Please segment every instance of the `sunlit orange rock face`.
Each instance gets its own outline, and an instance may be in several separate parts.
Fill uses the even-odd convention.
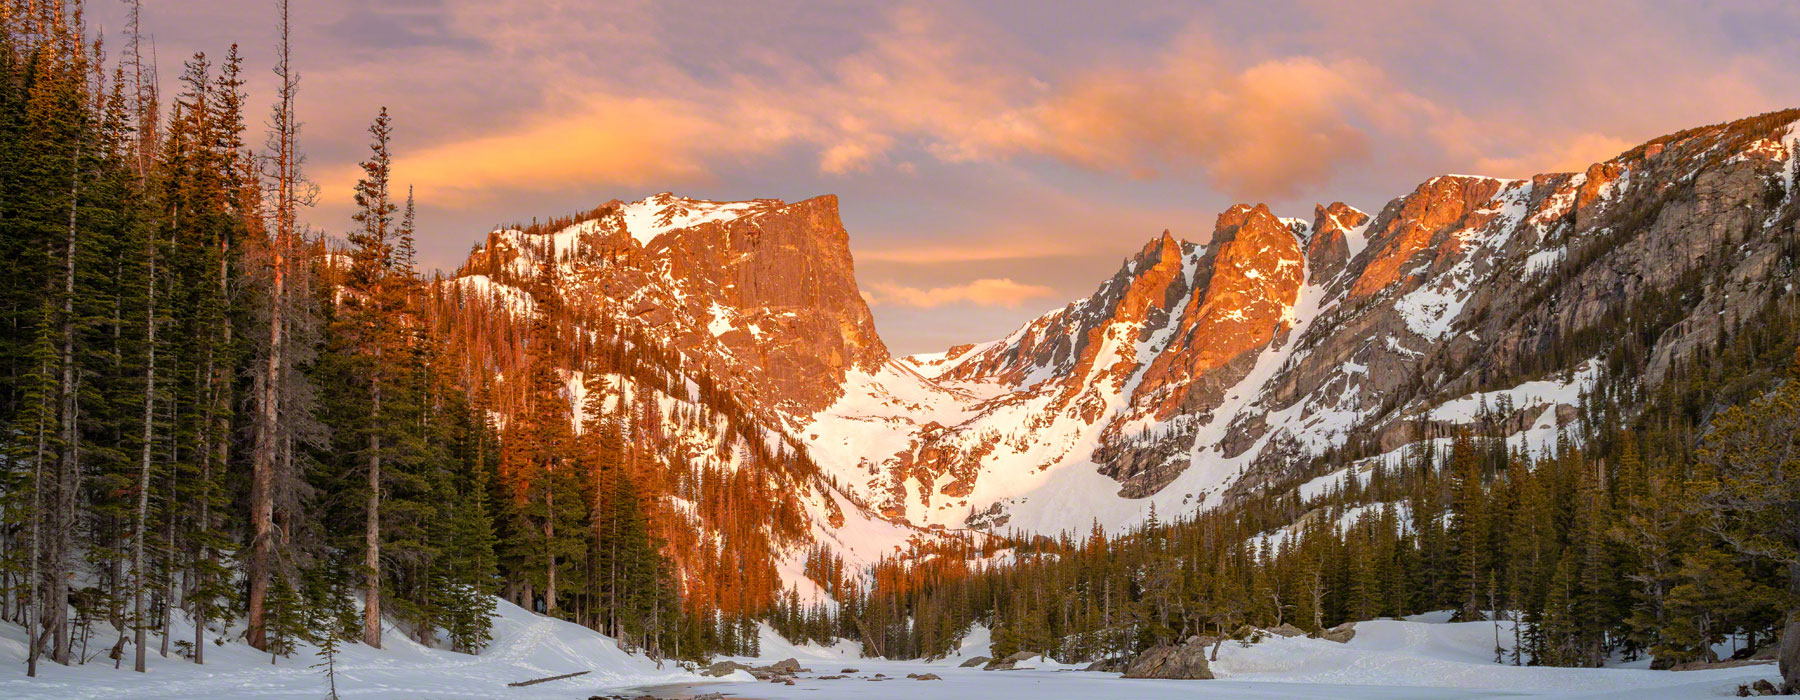
[[[1198,261],[1193,288],[1178,311],[1179,322],[1167,329],[1168,339],[1146,368],[1126,410],[1109,425],[1103,439],[1115,448],[1099,456],[1102,472],[1122,481],[1122,495],[1146,495],[1160,489],[1187,467],[1185,429],[1179,427],[1171,438],[1141,443],[1128,440],[1133,430],[1186,414],[1209,414],[1225,399],[1224,393],[1249,373],[1258,352],[1286,331],[1291,309],[1305,280],[1305,256],[1297,233],[1263,206],[1236,205],[1219,215],[1205,255]]]
[[[772,402],[788,402],[795,411],[813,411],[835,399],[847,369],[873,370],[888,358],[888,351],[876,332],[872,316],[856,285],[847,234],[840,220],[837,197],[827,195],[772,209],[761,215],[725,222],[708,223],[653,241],[645,250],[649,266],[660,266],[687,295],[675,302],[689,313],[690,321],[668,326],[677,347],[689,352],[718,344],[732,357],[712,357],[715,372],[743,377],[739,385]],[[718,307],[730,310],[735,324],[716,334],[707,316]],[[707,358],[710,353],[694,352],[693,356]]]
[[[1077,386],[1092,369],[1109,333],[1128,327],[1160,327],[1174,306],[1184,298],[1190,285],[1183,272],[1184,245],[1167,232],[1149,242],[1091,297],[1034,320],[1005,343],[999,343],[942,375],[948,379],[964,380],[977,378],[1014,384],[1024,383],[1034,372],[1069,379],[1065,386]],[[1115,370],[1111,365],[1098,368],[1105,373]]]
[[[1268,344],[1281,329],[1288,309],[1293,305],[1304,279],[1304,259],[1297,236],[1262,204],[1251,207],[1239,203],[1220,215],[1210,244],[1211,264],[1201,261],[1206,284],[1195,286],[1169,348],[1155,358],[1131,401],[1159,421],[1183,411],[1206,411],[1217,405],[1220,389],[1239,380],[1246,368],[1214,374],[1241,357]]]
[[[1309,279],[1318,282],[1328,281],[1334,278],[1342,271],[1349,261],[1350,250],[1347,238],[1350,233],[1368,223],[1368,215],[1341,202],[1336,202],[1328,206],[1317,204],[1306,254]]]
[[[876,369],[890,357],[856,284],[847,233],[840,220],[837,197],[826,195],[792,203],[770,200],[725,204],[739,210],[641,241],[633,237],[624,209],[633,206],[674,218],[717,203],[697,202],[664,194],[630,205],[614,200],[597,209],[594,218],[553,233],[529,236],[497,231],[471,255],[461,274],[489,274],[515,287],[534,287],[536,294],[557,293],[564,305],[628,319],[694,361],[756,408],[807,414],[836,400],[847,371]]]
[[[1399,209],[1391,213],[1385,211],[1378,228],[1369,231],[1369,245],[1374,254],[1351,288],[1352,299],[1371,296],[1415,274],[1416,255],[1434,248],[1434,242],[1449,231],[1470,226],[1466,219],[1481,209],[1504,186],[1504,181],[1492,178],[1444,176],[1434,178],[1421,185],[1412,193],[1396,201]]]

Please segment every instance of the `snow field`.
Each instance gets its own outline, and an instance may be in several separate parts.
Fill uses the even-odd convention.
[[[391,628],[384,636],[383,650],[345,642],[337,659],[337,685],[340,697],[381,699],[456,698],[578,699],[610,689],[697,679],[673,663],[662,664],[619,650],[613,639],[581,626],[535,614],[499,600],[493,627],[494,641],[477,656],[423,647]],[[108,626],[89,643],[89,663],[65,667],[40,658],[38,678],[25,677],[25,629],[0,622],[0,698],[11,700],[220,699],[239,698],[317,700],[326,696],[328,686],[311,645],[271,665],[270,656],[238,641],[208,646],[204,666],[175,657],[163,658],[152,647],[147,674],[130,671],[131,646],[126,647],[125,669],[115,670],[106,652],[118,633]],[[506,683],[586,670],[588,675],[521,688],[507,688]],[[174,631],[177,639],[192,639],[192,626],[181,619]],[[151,645],[161,641],[152,634]]]

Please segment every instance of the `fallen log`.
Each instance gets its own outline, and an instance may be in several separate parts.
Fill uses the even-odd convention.
[[[590,671],[579,671],[571,673],[552,676],[517,682],[508,683],[507,687],[520,687],[580,676],[590,673]]]

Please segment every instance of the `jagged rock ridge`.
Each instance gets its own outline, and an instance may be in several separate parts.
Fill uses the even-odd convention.
[[[1307,224],[1280,217],[1263,205],[1237,205],[1220,214],[1206,244],[1154,237],[1091,295],[1026,323],[1006,338],[908,358],[889,357],[857,288],[836,199],[711,203],[661,195],[636,203],[611,202],[587,220],[544,234],[495,231],[454,281],[506,301],[533,284],[554,284],[564,301],[639,323],[715,377],[808,452],[834,490],[889,519],[918,527],[1019,527],[1040,532],[1137,522],[1151,507],[1174,514],[1294,475],[1325,450],[1355,443],[1371,455],[1447,434],[1470,419],[1469,406],[1504,397],[1518,444],[1542,444],[1574,414],[1572,404],[1605,351],[1543,367],[1548,349],[1644,299],[1685,285],[1684,318],[1653,344],[1647,386],[1793,281],[1794,263],[1780,256],[1800,208],[1794,193],[1799,112],[1787,112],[1665,136],[1586,170],[1514,180],[1455,175],[1432,178],[1371,215],[1342,203],[1317,206]]]

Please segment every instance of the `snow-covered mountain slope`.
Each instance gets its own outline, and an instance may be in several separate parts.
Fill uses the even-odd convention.
[[[575,433],[601,418],[623,434],[647,500],[654,533],[665,544],[690,594],[716,599],[721,607],[741,603],[739,588],[766,592],[796,587],[810,600],[822,597],[801,573],[809,546],[823,543],[856,570],[934,535],[878,515],[818,473],[790,433],[792,419],[832,400],[846,377],[879,368],[888,358],[865,303],[856,290],[847,243],[832,196],[789,204],[775,200],[708,202],[661,194],[634,203],[614,201],[574,218],[492,231],[455,276],[440,283],[454,341],[502,427],[530,391],[532,365],[542,353],[561,379]]]
[[[1371,214],[1341,203],[1315,207],[1310,218],[1282,217],[1264,205],[1236,205],[1220,214],[1205,244],[1159,236],[1145,244],[1091,294],[1025,324],[1004,338],[917,357],[890,358],[859,293],[836,200],[704,202],[663,194],[635,203],[614,202],[559,225],[493,232],[448,285],[500,316],[537,316],[546,302],[641,331],[742,404],[772,444],[803,451],[818,470],[787,491],[811,514],[810,537],[867,560],[941,527],[1052,532],[1139,523],[1153,507],[1168,518],[1213,505],[1235,494],[1305,477],[1327,450],[1371,459],[1416,442],[1442,440],[1477,419],[1498,424],[1520,445],[1541,450],[1576,416],[1579,398],[1621,354],[1650,358],[1633,391],[1654,387],[1669,370],[1794,283],[1795,189],[1800,112],[1789,111],[1665,136],[1580,172],[1509,179],[1459,175],[1434,177]],[[1612,321],[1652,307],[1672,320],[1658,336],[1644,339],[1596,337]],[[781,564],[785,581],[799,567],[790,559]]]
[[[1215,503],[1222,496],[1292,477],[1332,447],[1373,455],[1449,435],[1485,410],[1524,446],[1541,449],[1575,416],[1580,395],[1597,381],[1601,358],[1621,350],[1618,338],[1582,339],[1607,319],[1674,296],[1683,319],[1650,343],[1649,388],[1668,369],[1793,283],[1794,262],[1782,255],[1794,236],[1799,113],[1788,112],[1684,132],[1651,142],[1584,171],[1513,180],[1461,175],[1436,176],[1371,216],[1341,203],[1317,207],[1309,225],[1278,217],[1263,206],[1236,205],[1220,215],[1210,242],[1200,245],[1162,236],[1146,245],[1092,295],[1031,321],[1004,339],[891,362],[876,373],[850,373],[839,401],[811,416],[798,433],[820,465],[887,515],[917,524],[1011,528],[1044,533],[1137,522],[1154,506],[1166,516]]]

